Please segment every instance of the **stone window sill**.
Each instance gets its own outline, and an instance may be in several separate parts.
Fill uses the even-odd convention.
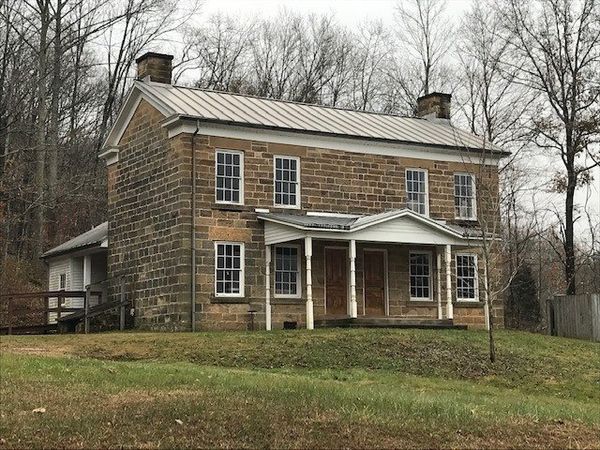
[[[229,204],[213,203],[212,208],[213,209],[221,210],[226,211],[248,211],[252,210],[252,208],[248,206],[245,205]]]
[[[305,300],[301,298],[275,298],[271,299],[271,304],[274,305],[289,305],[304,304]]]
[[[214,296],[215,295],[211,296],[210,301],[213,304],[248,304],[249,300],[244,297],[222,297]]]
[[[463,308],[481,308],[484,306],[484,302],[478,301],[454,301],[453,303],[454,307]]]

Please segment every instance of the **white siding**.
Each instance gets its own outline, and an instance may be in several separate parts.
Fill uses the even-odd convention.
[[[71,259],[67,257],[63,258],[49,260],[49,291],[58,291],[60,288],[60,274],[66,274],[66,282],[65,289],[69,291],[71,280]],[[57,313],[51,312],[48,316],[49,323],[55,323],[56,321]],[[49,307],[53,308],[57,307],[57,298],[49,298]]]
[[[79,291],[84,291],[83,280],[83,257],[78,257],[76,258],[71,258],[71,281],[70,290]],[[65,307],[84,308],[84,298],[68,298],[65,302]]]

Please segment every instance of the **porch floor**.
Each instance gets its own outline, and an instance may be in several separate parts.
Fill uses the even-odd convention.
[[[373,316],[353,318],[336,316],[338,317],[325,317],[314,321],[315,328],[399,328],[438,329],[454,329],[467,330],[467,325],[455,325],[452,319],[436,319],[424,317],[397,317],[383,316],[379,317]]]

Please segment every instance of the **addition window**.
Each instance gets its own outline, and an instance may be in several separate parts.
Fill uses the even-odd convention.
[[[279,206],[293,208],[299,208],[301,196],[300,193],[300,159],[296,157],[274,156],[274,205]]]
[[[456,295],[458,301],[477,301],[478,296],[477,256],[473,254],[462,254],[460,253],[456,255]]]
[[[410,252],[409,270],[410,282],[410,296],[411,300],[431,300],[431,254],[427,252]]]
[[[422,215],[428,215],[429,210],[428,201],[428,188],[427,171],[422,169],[406,169],[406,184],[407,206],[410,209]]]
[[[299,246],[275,246],[275,297],[301,297],[300,267],[300,255]]]
[[[66,290],[66,275],[67,274],[63,273],[59,275],[59,290]]]
[[[457,219],[476,220],[476,205],[475,198],[476,200],[475,180],[473,174],[454,174],[455,206],[455,216]]]
[[[218,150],[216,153],[216,203],[243,204],[243,162],[244,156],[243,152]]]
[[[215,242],[216,261],[215,268],[215,292],[216,296],[244,297],[244,245],[240,243],[220,242]]]

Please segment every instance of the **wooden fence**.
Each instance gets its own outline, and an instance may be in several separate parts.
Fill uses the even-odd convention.
[[[557,296],[547,301],[547,316],[548,330],[551,335],[558,336],[590,340],[600,342],[600,294],[587,294],[589,295]]]

